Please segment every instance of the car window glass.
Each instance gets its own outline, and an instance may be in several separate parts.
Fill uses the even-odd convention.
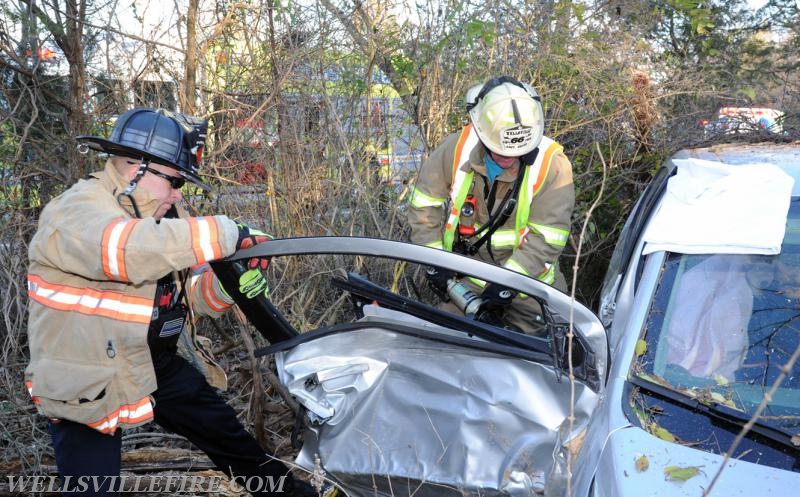
[[[790,210],[787,230],[780,254],[774,256],[729,254],[670,254],[665,261],[661,278],[648,315],[634,371],[693,397],[699,392],[714,393],[715,400],[747,413],[752,413],[775,382],[781,383],[765,415],[768,421],[784,426],[800,426],[800,360],[784,374],[783,369],[800,345],[800,233],[796,229],[800,224],[800,203],[794,201]]]

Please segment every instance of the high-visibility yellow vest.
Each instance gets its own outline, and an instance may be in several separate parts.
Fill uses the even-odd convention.
[[[524,168],[524,174],[517,201],[515,221],[515,228],[513,233],[502,233],[500,229],[494,234],[502,244],[513,244],[516,248],[530,229],[528,222],[533,200],[541,188],[548,173],[553,155],[564,149],[561,145],[547,137],[543,137],[534,163]],[[471,124],[463,129],[455,150],[453,165],[453,178],[449,195],[449,211],[443,234],[443,245],[445,250],[452,251],[461,210],[472,184],[474,173],[470,168],[464,167],[469,161],[469,154],[480,141]],[[553,240],[554,244],[564,245],[558,240]],[[546,232],[544,237],[552,243]],[[560,232],[555,238],[562,238]]]

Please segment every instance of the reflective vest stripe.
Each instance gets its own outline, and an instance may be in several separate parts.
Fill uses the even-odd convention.
[[[140,424],[153,418],[153,406],[149,396],[148,396],[132,404],[127,404],[123,405],[108,415],[97,421],[86,424],[90,427],[106,434],[113,434],[119,424]],[[33,384],[31,380],[27,380],[25,384],[34,404],[39,404],[40,400],[33,393]]]
[[[446,199],[429,196],[416,187],[414,187],[411,192],[410,203],[413,207],[419,208],[434,207],[440,207],[444,204]]]
[[[556,264],[552,264],[546,263],[544,271],[535,278],[541,281],[552,285],[555,281],[555,274]]]
[[[82,314],[102,316],[121,321],[145,324],[149,324],[153,310],[153,299],[149,298],[128,296],[123,293],[112,291],[101,291],[89,288],[79,288],[62,285],[51,284],[34,275],[28,275],[28,296],[40,304],[50,308],[62,311],[77,312]]]
[[[560,145],[547,137],[543,137],[542,141],[539,145],[540,149],[545,151],[544,154],[537,154],[537,158],[535,162],[526,169],[522,187],[520,192],[515,221],[515,226],[518,234],[517,243],[523,240],[527,229],[533,200],[541,188],[548,174],[553,154],[562,149]]]
[[[116,431],[118,424],[127,424],[131,425],[145,422],[153,418],[153,406],[148,396],[132,404],[126,404],[121,406],[116,410],[99,420],[86,425],[105,434],[112,434]]]
[[[546,140],[551,143],[545,148],[545,152],[542,163],[545,166],[538,171],[538,176],[532,190],[532,196],[535,197],[541,188],[548,173],[551,165],[552,158],[554,154],[563,150],[563,147],[559,144],[549,139]],[[541,143],[545,143],[544,137]]]
[[[472,150],[479,142],[477,135],[470,124],[463,129],[456,148],[453,166],[453,181],[450,192],[450,204],[451,208],[443,237],[445,250],[452,250],[460,210],[471,187],[473,174],[471,170],[465,171],[463,165],[469,161],[469,155]],[[563,149],[559,144],[544,136],[539,146],[540,150],[545,150],[544,154],[538,154],[534,163],[526,167],[516,209],[514,236],[514,245],[518,247],[528,228],[528,224],[533,198],[541,188],[547,176],[552,158],[555,153]],[[501,246],[509,245],[505,239]],[[494,238],[497,232],[491,236],[495,247]]]
[[[515,246],[518,244],[517,239],[517,235],[515,230],[509,229],[495,231],[492,235],[491,242],[493,247],[497,248],[511,246]]]
[[[450,210],[443,235],[443,244],[445,250],[451,251],[453,246],[455,232],[462,206],[471,186],[473,175],[472,169],[464,167],[469,161],[470,152],[479,144],[479,139],[477,134],[469,123],[462,131],[457,144],[454,155],[452,179],[449,197],[450,201]]]
[[[207,305],[213,310],[217,312],[222,312],[230,308],[233,305],[221,299],[223,298],[217,292],[217,287],[219,287],[219,281],[216,279],[211,271],[205,271],[201,275],[197,275],[192,278],[192,292],[196,291],[196,285],[199,283],[202,296]]]
[[[524,275],[530,276],[529,272],[521,265],[517,263],[513,259],[509,259],[504,265],[504,267],[511,270]]]
[[[124,260],[126,243],[133,229],[139,221],[138,219],[128,219],[120,218],[116,221],[111,223],[104,229],[102,243],[102,261],[104,273],[111,279],[117,281],[129,281]]]
[[[217,224],[213,217],[197,217],[188,219],[190,224],[193,249],[198,262],[202,262],[209,261],[221,258],[223,254],[219,239],[219,233]]]
[[[531,223],[529,225],[530,229],[542,235],[548,244],[558,247],[565,247],[569,236],[569,231],[562,229],[544,225]]]
[[[443,250],[444,248],[442,240],[436,240],[434,241],[424,245],[427,247]]]
[[[25,385],[31,398],[33,403],[36,404],[40,404],[40,401],[37,396],[33,395],[33,384],[31,380],[25,380]]]

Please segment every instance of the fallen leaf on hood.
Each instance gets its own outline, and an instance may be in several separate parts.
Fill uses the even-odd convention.
[[[693,477],[698,475],[701,472],[700,467],[691,466],[687,467],[672,466],[668,466],[664,468],[665,479],[669,481],[680,482],[684,482]]]
[[[654,423],[652,426],[651,433],[657,437],[668,442],[676,442],[677,438],[668,430]]]
[[[636,469],[638,472],[642,472],[646,471],[649,467],[649,462],[648,458],[644,455],[639,456],[635,461],[635,465]]]
[[[647,343],[645,340],[639,339],[636,343],[635,352],[637,357],[641,356],[646,352],[647,348]]]

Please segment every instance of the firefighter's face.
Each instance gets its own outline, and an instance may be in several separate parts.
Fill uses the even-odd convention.
[[[148,191],[155,199],[157,203],[156,209],[153,216],[156,220],[160,220],[169,210],[173,205],[182,199],[182,194],[180,188],[175,188],[175,183],[182,185],[184,182],[175,169],[158,164],[152,163],[148,165],[148,169],[138,182],[138,188],[142,188]],[[134,163],[138,168],[138,162]]]
[[[490,154],[492,158],[501,168],[506,169],[511,168],[514,164],[518,157],[510,157],[501,155],[494,152],[490,150]]]

